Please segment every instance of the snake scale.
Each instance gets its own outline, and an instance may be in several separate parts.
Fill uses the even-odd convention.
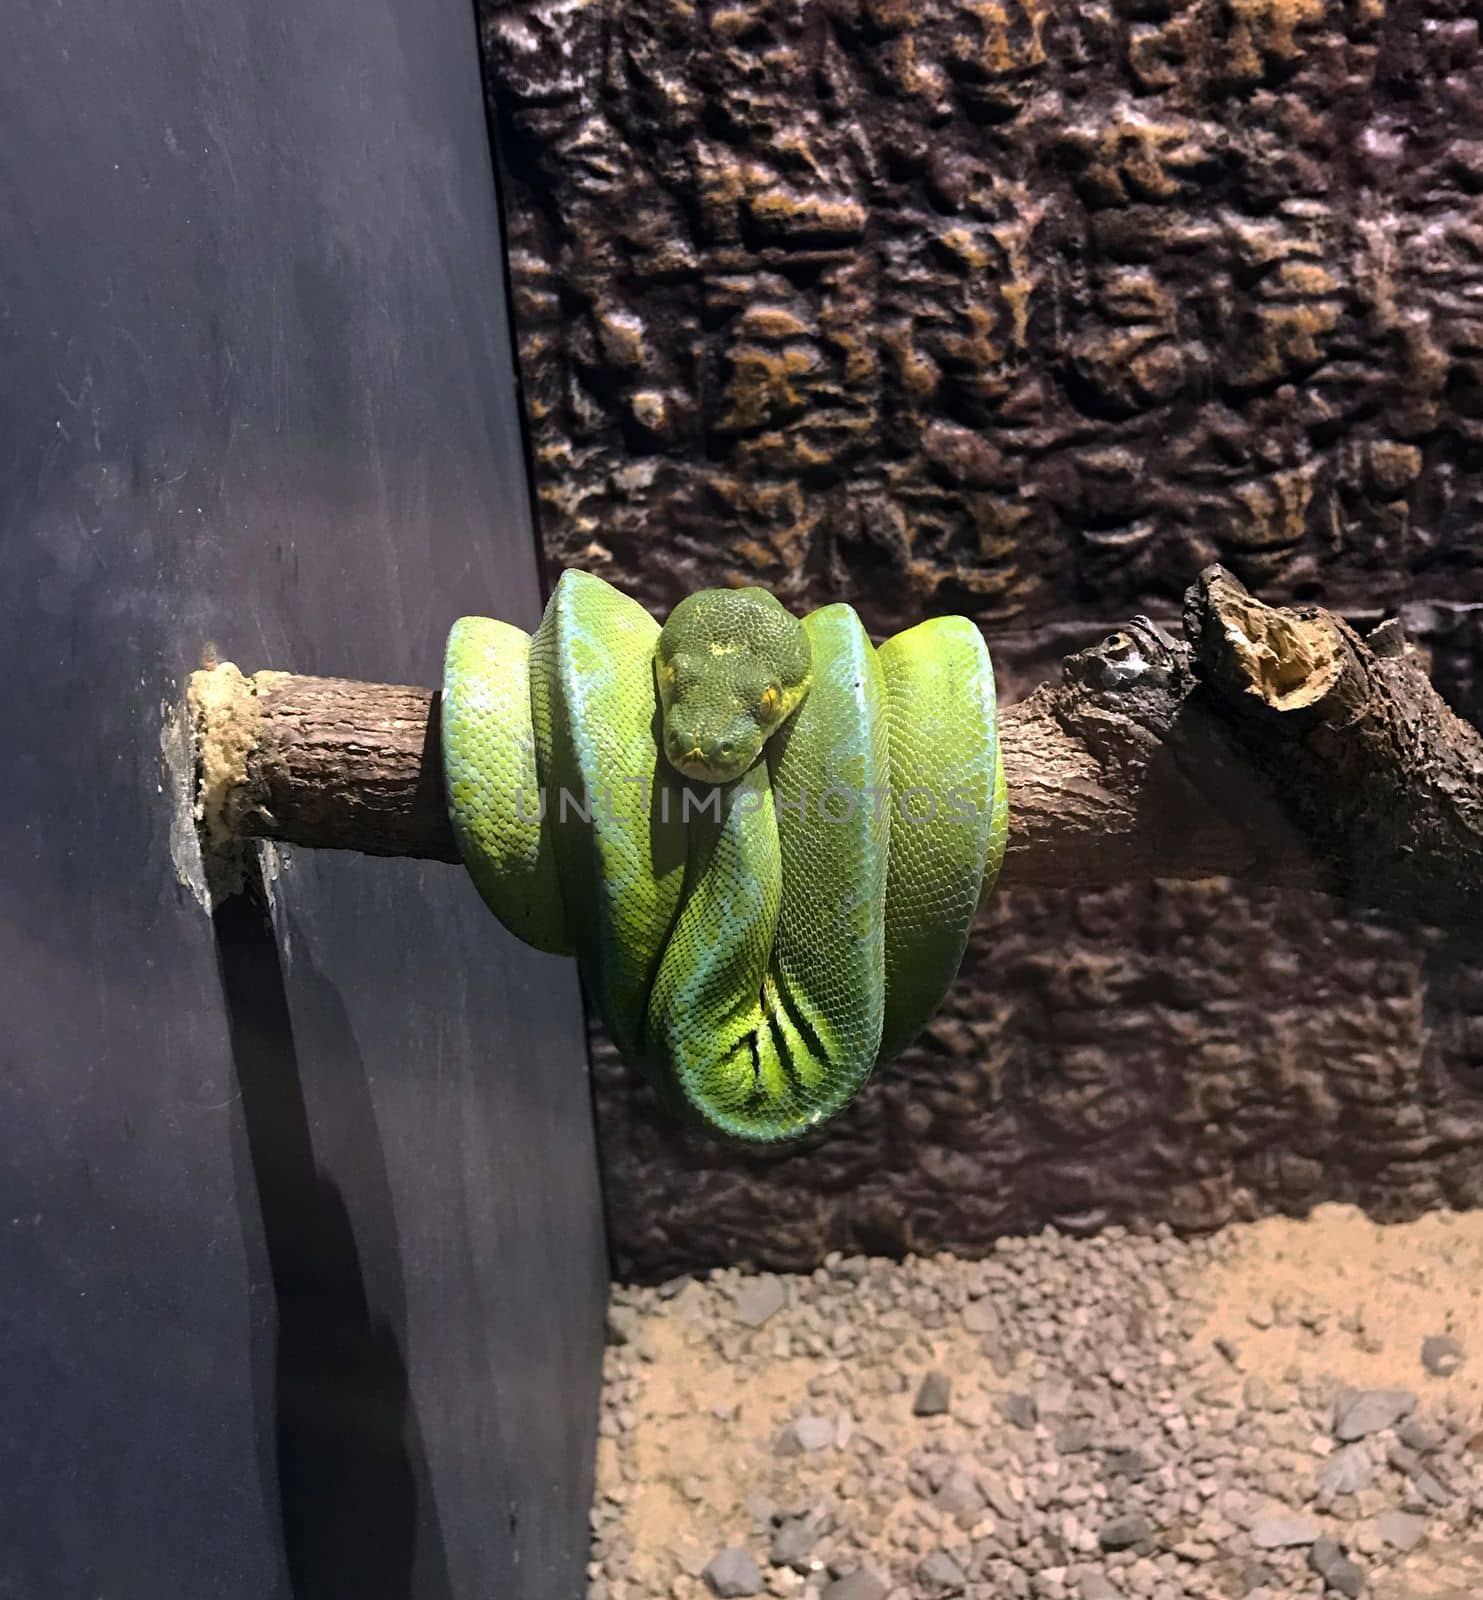
[[[726,1139],[766,1144],[802,1136],[843,1109],[879,1063],[898,1053],[925,1025],[956,974],[977,904],[998,876],[1008,822],[992,666],[978,629],[964,617],[935,617],[874,647],[852,607],[833,603],[799,620],[763,589],[704,590],[686,597],[661,628],[638,603],[590,573],[564,571],[534,635],[490,618],[462,617],[449,633],[443,686],[442,741],[448,810],[464,862],[485,901],[512,934],[541,950],[577,956],[586,986],[623,1057],[647,1073],[672,1104]]]

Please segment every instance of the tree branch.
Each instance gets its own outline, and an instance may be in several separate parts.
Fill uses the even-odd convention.
[[[1474,921],[1483,905],[1483,738],[1444,705],[1396,623],[1386,621],[1364,641],[1345,622],[1320,608],[1276,609],[1255,600],[1224,570],[1212,566],[1189,591],[1178,640],[1144,617],[1065,662],[1061,681],[1004,710],[1000,725],[1012,810],[1004,882],[1076,888],[1144,877],[1213,877],[1321,888],[1442,927]],[[249,679],[225,664],[192,676],[200,782],[198,814],[210,843],[251,836],[304,846],[458,860],[444,810],[435,691],[265,672]]]

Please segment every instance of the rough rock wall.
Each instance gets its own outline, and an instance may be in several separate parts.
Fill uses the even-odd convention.
[[[658,612],[699,583],[761,581],[798,607],[845,598],[881,633],[935,611],[962,610],[983,622],[1012,693],[1131,609],[1168,613],[1200,564],[1219,558],[1268,600],[1315,597],[1363,616],[1402,606],[1457,705],[1483,711],[1483,560],[1474,531],[1483,498],[1483,76],[1477,16],[1459,0],[741,0],[483,0],[483,38],[501,150],[522,371],[548,563],[584,565],[638,594]],[[990,908],[944,1020],[820,1150],[778,1162],[686,1145],[599,1049],[599,1094],[615,1255],[625,1274],[734,1257],[801,1265],[831,1247],[979,1249],[998,1230],[1105,1216],[1197,1224],[1337,1193],[1396,1210],[1479,1197],[1462,1152],[1483,1139],[1483,982],[1427,938],[1344,920],[1325,902],[1214,886],[1144,887],[1080,899],[1014,895]]]

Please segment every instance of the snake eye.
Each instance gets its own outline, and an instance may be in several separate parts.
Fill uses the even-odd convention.
[[[763,715],[770,716],[777,708],[780,701],[780,690],[773,684],[765,689],[759,699],[758,708]]]

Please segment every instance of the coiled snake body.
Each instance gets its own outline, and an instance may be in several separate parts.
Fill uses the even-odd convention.
[[[1008,822],[991,663],[977,628],[961,616],[932,619],[874,648],[851,607],[831,604],[799,621],[762,589],[700,591],[679,604],[661,629],[641,606],[593,575],[565,571],[534,635],[492,619],[463,617],[448,636],[441,731],[449,812],[464,860],[485,901],[514,935],[544,951],[573,954],[618,1050],[716,1134],[767,1143],[801,1136],[846,1106],[877,1064],[901,1050],[928,1020],[957,971],[977,903],[998,875]]]

